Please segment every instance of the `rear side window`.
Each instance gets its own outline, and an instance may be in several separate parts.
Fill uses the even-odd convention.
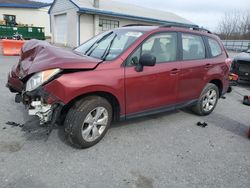
[[[211,52],[212,57],[215,57],[221,54],[222,52],[221,48],[219,44],[216,40],[209,38],[208,37],[208,42]]]
[[[182,34],[182,42],[183,56],[183,60],[187,60],[204,59],[205,57],[205,46],[202,37],[200,36],[189,34]]]

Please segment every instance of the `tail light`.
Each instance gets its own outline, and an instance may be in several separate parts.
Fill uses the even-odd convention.
[[[229,76],[229,80],[232,81],[238,81],[239,77],[239,76],[233,73],[230,73]]]

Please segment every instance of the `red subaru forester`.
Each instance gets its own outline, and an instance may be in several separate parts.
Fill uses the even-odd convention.
[[[12,92],[16,92],[16,102],[22,102],[28,107],[30,115],[38,115],[41,124],[49,123],[53,124],[59,120],[64,123],[67,136],[74,145],[83,148],[89,147],[100,141],[107,131],[112,121],[123,120],[190,106],[194,112],[200,115],[209,115],[214,109],[218,100],[228,89],[228,75],[231,62],[219,38],[208,31],[196,27],[192,28],[176,25],[169,25],[165,26],[134,26],[124,27],[105,32],[93,38],[71,51],[52,46],[48,43],[35,40],[31,40],[23,46],[19,62],[13,68],[9,75],[7,85]]]

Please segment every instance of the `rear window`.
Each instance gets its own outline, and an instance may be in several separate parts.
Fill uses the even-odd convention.
[[[222,52],[221,48],[219,44],[216,40],[209,38],[208,37],[208,41],[211,52],[212,57],[215,57],[221,54]]]
[[[183,60],[187,60],[204,59],[205,57],[205,46],[202,37],[200,36],[189,34],[182,34],[182,40],[183,56]]]

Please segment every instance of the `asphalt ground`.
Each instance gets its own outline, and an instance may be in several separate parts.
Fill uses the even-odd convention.
[[[1,188],[64,188],[84,187],[88,188],[103,187],[107,188],[112,187],[117,188],[134,187],[138,188],[165,187],[231,187],[250,188],[250,141],[247,137],[247,132],[250,125],[250,107],[242,105],[242,95],[250,95],[250,83],[242,83],[233,89],[232,93],[225,95],[226,99],[220,99],[215,110],[211,115],[204,117],[198,116],[186,109],[151,116],[113,124],[103,140],[93,147],[83,150],[72,148],[65,140],[63,127],[57,127],[48,137],[46,128],[39,126],[36,118],[28,117],[25,107],[14,102],[14,97],[5,86],[8,72],[13,64],[17,62],[18,57],[8,57],[0,56],[0,184]],[[203,128],[196,125],[198,121],[207,122],[207,126]],[[6,125],[9,120],[20,124],[18,125]]]

